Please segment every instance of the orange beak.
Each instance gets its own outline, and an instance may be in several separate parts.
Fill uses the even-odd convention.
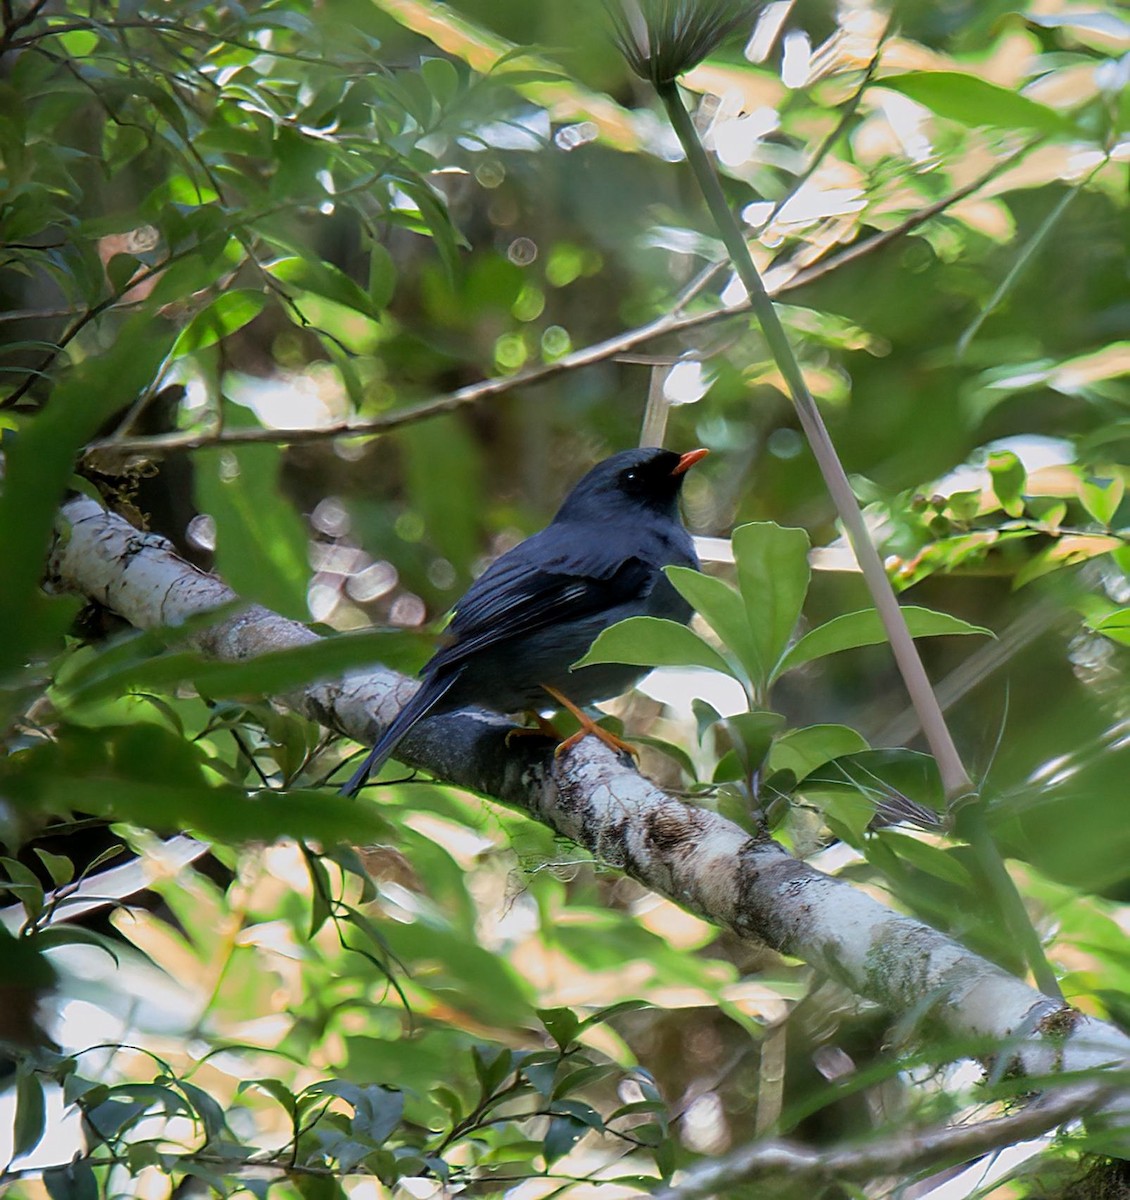
[[[675,476],[681,475],[711,452],[705,448],[700,448],[684,453],[680,458],[678,462],[670,473]]]

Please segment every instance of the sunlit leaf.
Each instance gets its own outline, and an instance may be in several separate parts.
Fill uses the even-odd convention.
[[[664,569],[672,584],[718,636],[726,648],[737,658],[750,678],[756,678],[759,662],[758,649],[750,627],[748,610],[742,596],[722,580],[685,567],[670,566]]]
[[[1097,479],[1088,479],[1083,481],[1080,488],[1080,497],[1084,506],[1093,519],[1105,528],[1109,528],[1121,504],[1125,490],[1125,481],[1122,474],[1118,473],[1105,480]]]
[[[898,91],[944,117],[969,126],[994,126],[1012,129],[1035,129],[1045,133],[1062,133],[1071,129],[1071,123],[1055,110],[976,75],[950,71],[925,71],[885,77],[881,81],[882,87]]]
[[[695,666],[730,674],[730,667],[717,651],[687,627],[673,621],[651,617],[631,617],[603,631],[583,658],[574,664],[575,668],[597,663],[623,663],[650,667],[667,666]]]
[[[777,677],[815,659],[848,649],[881,643],[888,640],[877,610],[866,609],[836,617],[806,634],[793,645],[782,659],[775,673]],[[901,606],[912,637],[979,634],[991,636],[991,631],[950,615],[914,606]]]
[[[792,635],[801,611],[809,583],[808,538],[804,530],[783,528],[773,523],[755,523],[741,526],[733,531],[732,540],[741,594],[746,606],[756,664],[755,683],[762,689],[768,685]]]
[[[223,292],[204,309],[194,317],[178,337],[172,349],[172,357],[179,357],[193,353],[216,343],[247,325],[263,310],[266,300],[261,292],[244,289]]]
[[[1017,456],[1010,451],[997,451],[990,454],[987,464],[995,494],[1005,512],[1014,517],[1018,517],[1023,513],[1024,507],[1022,495],[1027,476],[1023,465]]]

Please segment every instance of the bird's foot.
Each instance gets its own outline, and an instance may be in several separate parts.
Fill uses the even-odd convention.
[[[590,734],[596,737],[615,752],[628,754],[638,761],[641,755],[637,747],[625,741],[601,726],[558,691],[548,685],[541,684],[545,691],[564,708],[572,714],[580,724],[580,728],[573,734],[559,742],[555,750],[555,757],[560,757],[571,749],[586,736]]]
[[[556,742],[561,741],[561,734],[551,722],[535,711],[528,714],[535,723],[534,727],[517,726],[509,730],[505,737],[505,743],[508,748],[513,739],[533,736],[550,738]]]

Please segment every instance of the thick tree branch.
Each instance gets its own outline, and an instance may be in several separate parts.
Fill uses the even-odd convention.
[[[753,837],[718,814],[668,795],[590,738],[557,760],[544,744],[504,745],[510,723],[496,714],[466,710],[424,721],[401,743],[397,757],[446,781],[521,809],[582,846],[598,859],[713,922],[807,962],[893,1012],[928,1014],[935,1026],[975,1052],[1005,1058],[1008,1069],[1032,1078],[1130,1064],[1130,1037],[1045,995],[922,923],[892,911],[856,888],[796,860],[772,839]],[[175,625],[238,599],[229,587],[178,558],[164,539],[140,532],[82,496],[65,504],[50,567],[53,584],[97,599],[140,628]],[[389,669],[381,667],[313,685],[282,699],[303,714],[362,742],[372,743],[416,685]],[[190,639],[198,650],[220,659],[237,660],[317,640],[314,632],[258,606],[249,606]]]

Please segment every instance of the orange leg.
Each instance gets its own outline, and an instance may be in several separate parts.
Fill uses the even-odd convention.
[[[570,712],[580,724],[580,730],[560,742],[555,751],[555,757],[559,757],[570,749],[588,734],[592,734],[616,752],[627,753],[638,760],[639,754],[638,749],[595,723],[592,719],[558,691],[549,685],[541,684],[544,690],[563,708]]]

